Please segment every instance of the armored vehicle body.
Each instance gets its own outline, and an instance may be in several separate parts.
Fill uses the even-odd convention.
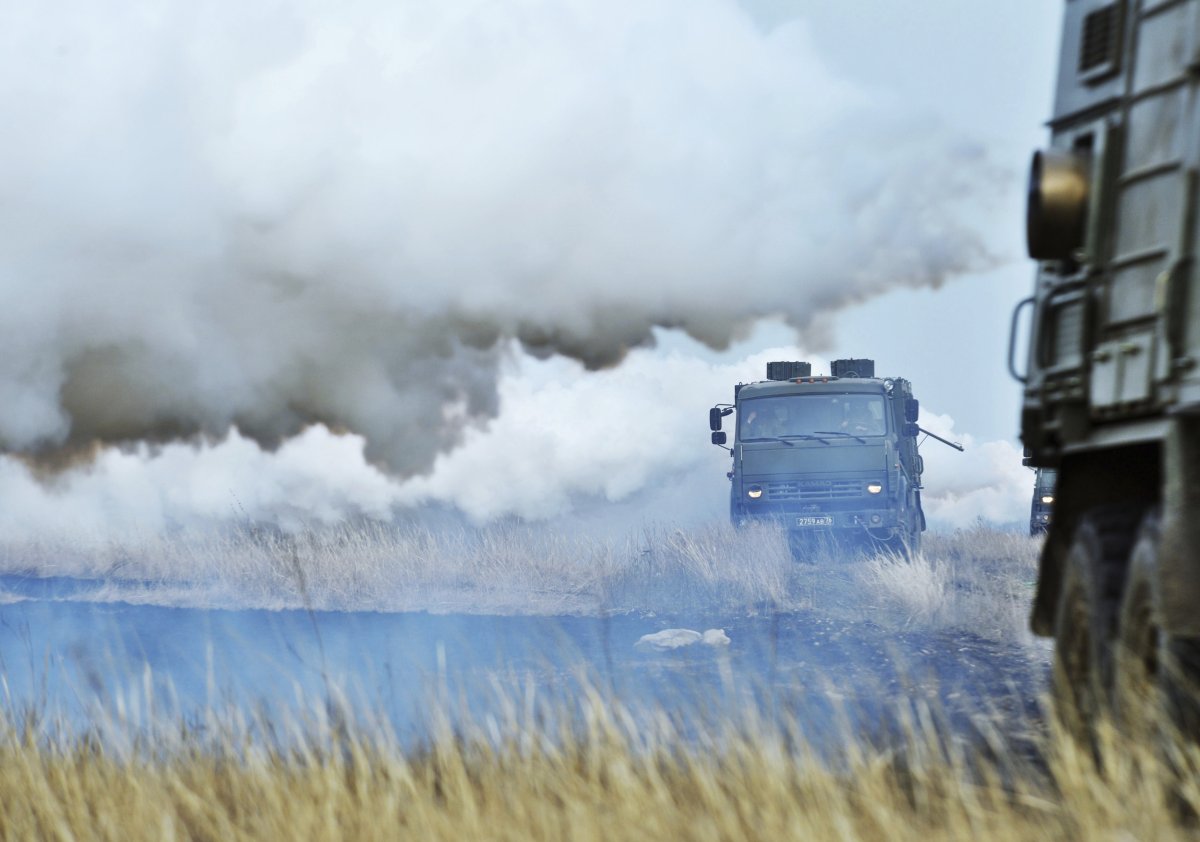
[[[872,360],[835,360],[828,376],[813,376],[808,362],[769,362],[765,381],[736,385],[734,403],[719,405],[709,411],[713,443],[725,447],[728,436],[721,430],[722,418],[734,413],[730,499],[730,516],[735,525],[757,520],[776,521],[786,526],[793,554],[804,556],[822,538],[908,552],[916,550],[926,523],[921,504],[923,461],[917,448],[919,406],[907,379],[875,377]]]
[[[1127,688],[1161,687],[1177,701],[1200,672],[1200,346],[1200,297],[1194,253],[1200,219],[1197,196],[1200,145],[1200,0],[1067,0],[1049,148],[1035,154],[1030,174],[1027,225],[1029,255],[1039,261],[1034,292],[1014,312],[1013,331],[1025,306],[1033,308],[1025,369],[1019,371],[1010,346],[1010,366],[1024,385],[1020,432],[1033,466],[1058,469],[1053,514],[1041,559],[1031,627],[1038,633],[1055,636],[1058,707],[1086,724]]]

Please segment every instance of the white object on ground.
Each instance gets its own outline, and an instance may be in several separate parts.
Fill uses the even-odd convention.
[[[696,631],[688,629],[666,629],[655,633],[644,635],[636,642],[635,647],[666,651],[673,650],[700,642],[710,646],[727,646],[731,641],[722,629],[709,629],[702,634]]]
[[[728,646],[730,643],[730,639],[726,634],[724,629],[707,629],[702,636],[702,641],[705,645],[714,646]]]

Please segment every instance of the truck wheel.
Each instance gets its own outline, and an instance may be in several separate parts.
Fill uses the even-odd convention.
[[[1174,638],[1165,632],[1162,617],[1162,585],[1159,573],[1160,526],[1158,512],[1152,511],[1145,516],[1132,552],[1124,598],[1120,608],[1115,683],[1117,712],[1122,727],[1133,736],[1152,736],[1164,723],[1160,719],[1165,713],[1173,725],[1192,742],[1200,740],[1200,701],[1197,696],[1200,676],[1200,641]]]
[[[1117,711],[1122,727],[1131,733],[1146,734],[1155,727],[1156,712],[1162,709],[1158,690],[1165,649],[1162,634],[1159,591],[1156,573],[1159,535],[1157,513],[1150,513],[1144,520],[1132,553],[1126,589],[1119,617],[1117,671],[1115,679]]]
[[[1139,507],[1122,504],[1098,507],[1081,519],[1065,563],[1056,618],[1052,690],[1059,723],[1080,741],[1092,742],[1097,722],[1110,712],[1113,643],[1129,554],[1140,513]]]

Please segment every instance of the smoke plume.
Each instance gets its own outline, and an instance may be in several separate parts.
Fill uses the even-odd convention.
[[[674,327],[715,348],[726,347],[762,315],[777,314],[801,331],[819,314],[899,285],[929,285],[988,261],[987,248],[964,219],[964,202],[992,176],[979,150],[830,75],[797,23],[763,33],[731,0],[439,2],[104,4],[53,0],[0,7],[0,287],[0,448],[49,465],[102,444],[223,438],[231,431],[271,449],[316,423],[363,436],[368,461],[402,477],[422,473],[497,409],[499,372],[515,341],[537,356],[566,355],[593,369],[614,365],[631,349],[652,343],[654,326]]]

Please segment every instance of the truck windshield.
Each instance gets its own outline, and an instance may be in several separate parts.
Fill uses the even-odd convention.
[[[1055,469],[1038,469],[1035,484],[1038,493],[1053,493],[1055,489],[1057,473]]]
[[[882,395],[842,393],[825,394],[792,395],[746,399],[739,405],[739,437],[742,441],[835,432],[843,432],[857,437],[886,435],[885,406]]]

